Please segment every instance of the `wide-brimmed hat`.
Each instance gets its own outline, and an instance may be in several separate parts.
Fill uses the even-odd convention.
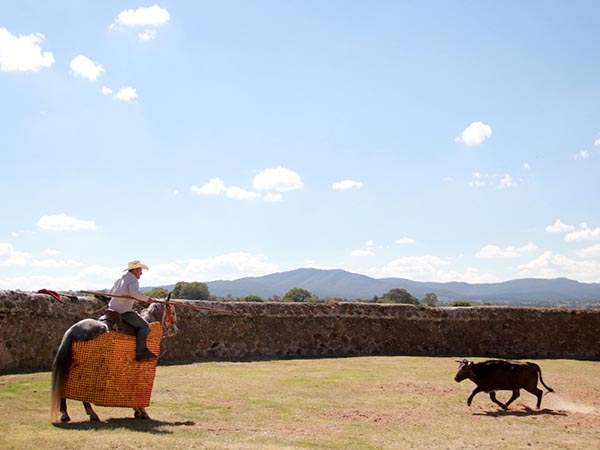
[[[127,271],[135,269],[140,268],[147,270],[149,270],[149,268],[147,265],[143,264],[138,260],[134,260],[129,262],[128,263],[128,267],[123,271]]]

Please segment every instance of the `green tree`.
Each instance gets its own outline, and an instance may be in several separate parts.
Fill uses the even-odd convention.
[[[167,297],[169,292],[166,289],[162,288],[155,288],[151,290],[146,292],[145,291],[145,295],[156,299],[165,298]]]
[[[287,302],[305,302],[310,300],[313,296],[311,292],[303,288],[292,288],[283,297],[282,301]]]
[[[387,292],[383,297],[378,299],[378,303],[394,303],[409,304],[418,305],[419,303],[418,299],[402,288],[394,288]]]
[[[450,306],[457,307],[463,307],[476,306],[472,303],[467,301],[459,300],[458,301],[454,301]]]
[[[427,306],[433,307],[437,305],[438,303],[438,298],[436,294],[434,293],[426,293],[422,300]]]
[[[262,302],[263,300],[260,296],[254,295],[249,295],[244,298],[243,299],[244,302]]]
[[[181,281],[176,284],[172,292],[172,297],[180,299],[205,300],[210,300],[210,295],[208,287],[206,283],[198,282],[185,282]]]

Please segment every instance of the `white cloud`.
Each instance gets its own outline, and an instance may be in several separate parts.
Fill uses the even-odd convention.
[[[332,187],[335,190],[348,190],[353,188],[357,188],[358,189],[363,187],[365,185],[361,182],[352,180],[343,180],[333,184]]]
[[[282,194],[279,194],[269,193],[264,196],[264,201],[267,202],[278,202],[282,201]]]
[[[373,247],[375,246],[375,242],[373,240],[370,240],[366,241],[365,245],[368,247]]]
[[[225,193],[227,190],[223,181],[219,178],[211,178],[209,182],[200,187],[194,185],[191,187],[191,191],[197,194],[202,195],[219,195]]]
[[[585,150],[583,150],[573,155],[573,159],[578,160],[584,160],[589,158],[590,156],[590,155],[589,151]]]
[[[580,225],[581,230],[568,233],[565,237],[565,241],[572,242],[572,241],[576,242],[585,241],[594,241],[600,239],[600,226],[594,229],[590,229],[585,223]]]
[[[392,261],[382,267],[369,269],[369,273],[376,277],[395,277],[408,278],[413,280],[432,281],[437,279],[439,272],[439,267],[449,265],[451,261],[430,255],[410,257],[403,257]]]
[[[394,242],[401,245],[403,245],[412,244],[416,242],[414,239],[408,237],[404,237],[399,239],[398,239]]]
[[[91,231],[96,230],[96,223],[93,221],[85,221],[74,218],[65,214],[60,214],[56,215],[49,215],[43,216],[38,220],[37,225],[39,228],[50,231]]]
[[[260,194],[246,190],[236,186],[227,188],[226,197],[231,199],[248,200],[254,200],[260,198]]]
[[[526,264],[518,266],[520,270],[519,277],[529,277],[550,278],[565,277],[585,282],[596,282],[600,277],[600,263],[596,261],[577,261],[558,254],[548,251]]]
[[[180,280],[209,281],[220,279],[228,279],[228,280],[251,276],[260,276],[275,272],[279,270],[278,266],[270,262],[266,256],[261,254],[254,255],[246,252],[234,252],[212,258],[189,260],[183,269]]]
[[[121,11],[109,28],[116,30],[122,30],[126,28],[134,28],[147,27],[143,31],[138,34],[139,40],[146,41],[152,40],[156,37],[157,33],[156,27],[163,25],[170,20],[170,15],[167,9],[156,5],[149,7],[142,7],[135,10],[131,9]]]
[[[115,95],[114,97],[115,99],[127,102],[137,99],[137,93],[135,88],[131,87],[124,87],[126,88],[121,88]]]
[[[468,186],[474,188],[481,188],[488,187],[501,189],[501,190],[510,188],[516,185],[516,184],[510,175],[506,174],[503,175],[474,172],[472,175],[472,179],[468,182]]]
[[[271,190],[281,192],[302,189],[304,185],[301,180],[300,176],[295,172],[279,165],[277,168],[269,168],[265,169],[256,175],[253,180],[253,185],[256,190]]]
[[[522,169],[527,170],[531,169],[530,168],[530,167],[529,163],[525,162],[524,164],[523,162]]]
[[[220,178],[213,178],[207,183],[200,187],[193,185],[190,190],[199,195],[213,195],[215,196],[225,194],[226,197],[231,199],[252,200],[260,198],[260,194],[246,190],[237,186],[227,187]],[[276,201],[272,199],[269,201]]]
[[[375,254],[374,253],[371,249],[368,249],[364,250],[353,250],[351,253],[352,256],[357,257],[365,257],[372,256]]]
[[[157,30],[153,29],[146,29],[138,35],[141,41],[149,41],[155,39],[157,34]]]
[[[518,247],[509,246],[505,248],[500,247],[495,245],[487,245],[482,248],[476,255],[476,257],[486,259],[498,259],[515,258],[520,256],[525,253],[540,250],[532,243],[530,242],[524,246]]]
[[[91,81],[95,81],[105,71],[102,65],[96,63],[83,55],[79,55],[73,59],[70,64],[70,70],[72,75],[76,77],[84,78]]]
[[[594,142],[594,146],[600,146],[600,137],[598,140],[597,138]]]
[[[589,247],[580,250],[576,252],[577,255],[583,258],[593,258],[600,257],[600,244],[596,244]]]
[[[0,242],[0,267],[13,266],[23,266],[28,264],[31,260],[31,255],[28,253],[16,251],[10,243],[4,243]]]
[[[569,225],[562,223],[560,219],[557,219],[554,224],[550,225],[545,228],[546,232],[553,233],[558,233],[570,231],[574,230],[576,228],[572,225]]]
[[[112,94],[113,92],[113,90],[107,87],[102,87],[101,92],[102,95],[107,96]]]
[[[42,252],[45,255],[52,256],[56,256],[62,253],[58,250],[51,249],[47,249]]]
[[[498,186],[499,189],[507,189],[513,186],[514,182],[511,177],[507,174],[505,174],[500,180]]]
[[[71,260],[46,259],[45,259],[43,260],[33,260],[30,265],[33,267],[45,268],[54,269],[70,268],[77,267],[81,267],[83,264],[77,261]]]
[[[41,48],[38,44],[45,39],[43,35],[39,33],[32,35],[22,35],[18,36],[14,35],[5,28],[0,27],[0,70],[4,72],[20,71],[29,72],[37,72],[42,68],[51,66],[55,61],[52,52],[47,51],[43,53]]]
[[[479,145],[482,143],[492,135],[492,128],[488,125],[481,122],[473,122],[457,137],[455,138],[455,142],[464,144],[470,146],[474,146]]]
[[[133,28],[138,27],[158,26],[162,25],[170,20],[170,15],[167,9],[156,5],[149,7],[141,7],[135,10],[131,9],[121,11],[115,19],[112,26]]]

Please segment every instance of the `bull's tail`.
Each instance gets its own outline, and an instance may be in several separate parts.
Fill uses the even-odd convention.
[[[552,388],[546,385],[543,380],[542,375],[541,369],[537,364],[536,367],[539,375],[539,379],[541,383],[548,391],[549,392],[555,392]]]
[[[65,334],[60,345],[53,363],[52,370],[51,393],[51,419],[54,423],[58,421],[60,405],[61,400],[68,370],[71,360],[71,350],[72,334],[69,329]]]

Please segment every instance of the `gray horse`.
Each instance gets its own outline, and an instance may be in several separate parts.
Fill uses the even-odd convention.
[[[71,326],[64,334],[53,364],[52,374],[51,414],[53,422],[57,421],[59,409],[61,422],[67,422],[71,420],[68,414],[66,399],[62,395],[71,361],[72,352],[71,347],[72,342],[79,342],[92,340],[109,331],[109,326],[103,321],[92,319],[84,319]],[[174,310],[174,306],[161,303],[153,303],[139,314],[148,322],[160,322],[163,327],[163,337],[172,337],[178,332],[176,315]],[[99,417],[88,402],[83,402],[84,408],[91,421],[99,421]],[[140,419],[150,419],[144,408],[134,408],[134,417]]]

